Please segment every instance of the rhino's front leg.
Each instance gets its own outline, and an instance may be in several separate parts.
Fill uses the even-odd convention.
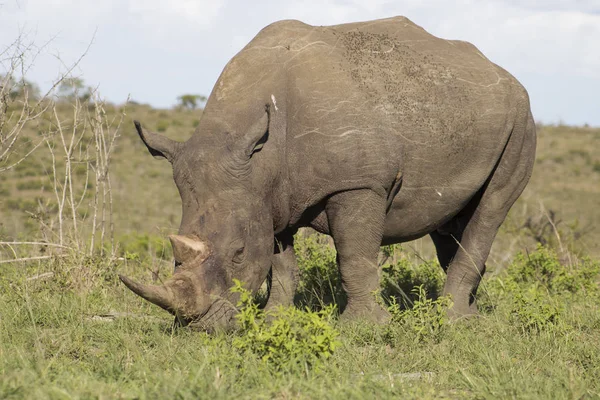
[[[326,210],[331,234],[334,240],[343,287],[347,295],[348,303],[341,317],[346,318],[363,318],[377,322],[386,322],[390,317],[389,313],[378,303],[379,291],[379,270],[377,260],[383,234],[386,206],[386,199],[371,190],[363,189],[337,193],[327,201]]]
[[[271,273],[268,280],[269,296],[265,309],[269,310],[281,305],[288,306],[293,304],[294,297],[298,282],[299,273],[296,259],[293,248],[293,232],[286,231],[276,237],[275,242],[275,252],[272,258],[272,266]]]

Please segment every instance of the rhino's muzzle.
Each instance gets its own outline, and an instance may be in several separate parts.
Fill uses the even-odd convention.
[[[119,275],[120,280],[133,292],[148,301],[177,316],[178,320],[185,325],[195,321],[202,322],[202,326],[223,324],[222,319],[230,320],[234,310],[228,300],[222,297],[227,288],[222,285],[209,284],[210,273],[206,271],[206,267],[215,263],[210,243],[204,242],[193,236],[170,235],[170,237],[176,262],[180,264],[173,276],[160,285],[148,285],[139,283],[123,275]]]

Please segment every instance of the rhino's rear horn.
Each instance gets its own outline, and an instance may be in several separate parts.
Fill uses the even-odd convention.
[[[136,120],[134,124],[139,135],[151,154],[156,157],[161,157],[165,158],[171,162],[173,162],[175,156],[181,144],[166,137],[143,128],[140,122]]]
[[[174,305],[174,297],[170,290],[166,286],[146,285],[138,283],[123,275],[119,275],[119,279],[132,291],[141,297],[162,308],[172,313],[176,313]]]
[[[174,257],[177,262],[182,263],[194,261],[196,263],[200,263],[209,257],[210,252],[209,245],[195,237],[182,235],[170,235],[169,237],[173,250]]]

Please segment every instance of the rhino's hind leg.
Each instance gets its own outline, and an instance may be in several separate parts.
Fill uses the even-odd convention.
[[[454,228],[442,233],[436,232],[431,234],[437,249],[439,262],[447,271],[447,278],[443,293],[452,295],[453,306],[449,313],[454,316],[470,315],[477,312],[475,295],[485,269],[485,263],[498,230],[512,206],[522,192],[531,175],[535,154],[535,128],[531,114],[514,127],[513,132],[495,169],[479,194],[472,200],[467,209],[456,217]]]
[[[288,306],[293,304],[295,292],[298,284],[298,276],[299,276],[297,263],[293,248],[293,232],[286,231],[279,235],[275,240],[275,252],[272,258],[272,265],[270,274],[267,282],[268,286],[269,296],[265,309],[268,310],[273,309],[279,305]]]
[[[345,318],[363,318],[377,322],[386,322],[389,318],[389,313],[378,303],[379,281],[379,271],[377,260],[383,233],[386,205],[386,199],[367,189],[336,193],[327,201],[326,210],[329,223],[329,229],[337,251],[337,256],[343,287],[347,295],[347,305],[342,315]]]

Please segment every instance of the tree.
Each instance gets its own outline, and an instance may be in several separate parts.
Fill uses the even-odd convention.
[[[199,103],[203,103],[207,100],[206,96],[194,94],[185,94],[178,97],[177,99],[179,103],[178,106],[187,109],[192,110],[197,108]]]
[[[76,98],[81,101],[85,101],[91,98],[92,92],[92,88],[85,86],[83,79],[75,77],[64,78],[58,88],[58,96],[63,99],[68,100],[72,100]]]
[[[23,78],[17,81],[11,73],[6,75],[0,75],[0,92],[8,96],[11,101],[29,99],[30,101],[39,100],[41,93],[41,91],[38,85]]]

